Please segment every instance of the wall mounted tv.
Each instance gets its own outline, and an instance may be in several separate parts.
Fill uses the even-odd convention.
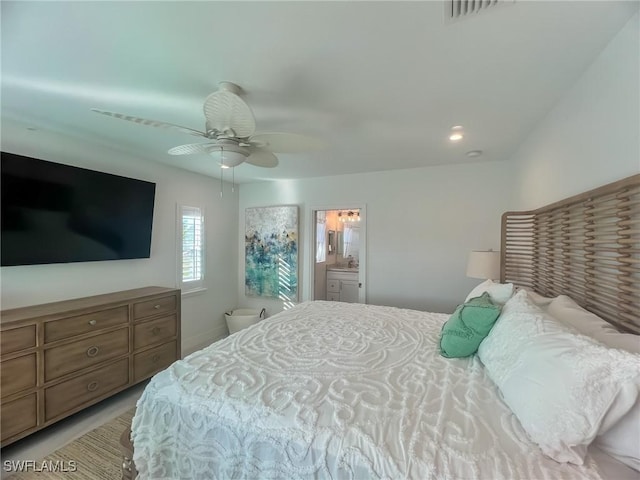
[[[8,266],[149,258],[150,252],[155,190],[155,183],[60,164],[3,152],[0,156],[1,196],[1,228],[0,245],[2,266]]]

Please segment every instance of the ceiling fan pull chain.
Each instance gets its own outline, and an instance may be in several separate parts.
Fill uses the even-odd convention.
[[[232,192],[235,192],[235,167],[232,167]]]

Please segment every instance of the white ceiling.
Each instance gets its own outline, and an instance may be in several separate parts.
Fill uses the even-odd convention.
[[[270,170],[244,164],[235,169],[236,181],[320,176],[477,161],[508,160],[527,135],[577,79],[638,8],[639,2],[606,1],[530,2],[522,0],[458,22],[445,23],[443,1],[411,2],[14,2],[2,0],[2,126],[35,129],[31,138],[38,142],[38,132],[52,133],[86,145],[117,145],[123,152],[218,177],[220,168],[207,156],[171,157],[165,151],[177,145],[197,142],[197,138],[175,131],[147,127],[91,113],[92,107],[203,129],[202,101],[223,80],[240,84],[255,115],[258,132],[282,131],[313,135],[329,143],[325,151],[301,155],[279,154],[280,166]],[[467,136],[456,145],[446,139],[452,125],[463,125]],[[477,148],[484,151],[482,158],[471,160],[464,153]]]

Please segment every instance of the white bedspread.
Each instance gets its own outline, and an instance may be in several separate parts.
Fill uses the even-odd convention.
[[[439,329],[449,316],[387,307],[332,302],[310,302],[299,305],[195,353],[153,377],[139,401],[133,423],[134,460],[141,479],[274,478],[366,479],[370,478],[455,479],[601,479],[596,463],[589,456],[584,466],[557,463],[543,455],[535,444],[531,443],[477,359],[445,359],[438,354]]]

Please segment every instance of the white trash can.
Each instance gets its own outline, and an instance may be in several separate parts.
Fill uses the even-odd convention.
[[[225,312],[225,317],[229,332],[231,334],[248,327],[265,318],[265,307],[261,310],[247,309],[236,309],[229,312]]]

